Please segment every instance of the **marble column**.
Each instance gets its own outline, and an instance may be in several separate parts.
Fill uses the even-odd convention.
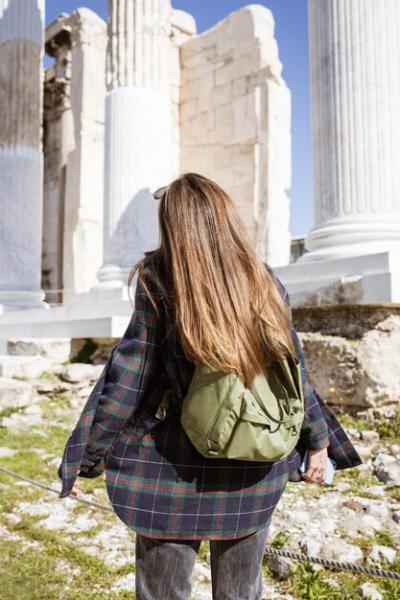
[[[288,289],[292,306],[400,302],[400,124],[400,48],[397,37],[400,26],[400,6],[397,0],[308,0],[309,46],[314,180],[315,225],[305,238],[306,253],[291,264],[276,269],[276,273]]]
[[[157,210],[159,205],[150,195],[156,188],[169,183],[171,176],[171,107],[169,70],[171,5],[169,0],[109,0],[108,40],[106,64],[107,92],[106,96],[104,233],[103,254],[103,264],[98,273],[100,285],[121,287],[125,282],[131,267],[146,251],[157,247],[159,239]]]
[[[44,17],[44,0],[0,0],[0,313],[29,308],[47,307],[41,287],[42,210],[43,192],[43,166],[41,133],[42,111],[42,73]]]
[[[315,213],[315,225],[306,238],[305,244],[308,251],[296,262],[303,263],[387,252],[400,253],[400,51],[398,39],[400,28],[400,3],[396,0],[309,0],[309,46],[312,113]]]

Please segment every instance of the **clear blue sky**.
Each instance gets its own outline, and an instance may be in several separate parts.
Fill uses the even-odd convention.
[[[267,0],[256,3],[268,7],[273,13],[275,20],[275,34],[278,42],[280,57],[283,67],[283,75],[292,95],[292,182],[289,194],[291,209],[290,230],[293,237],[308,233],[314,223],[312,187],[311,142],[308,72],[307,24],[307,0]],[[182,9],[192,14],[196,20],[198,33],[206,30],[228,14],[250,3],[237,0],[171,0],[174,8]],[[46,5],[46,23],[50,23],[62,12],[68,13],[81,6],[91,8],[103,18],[107,18],[107,0],[63,0],[51,1],[47,0]]]

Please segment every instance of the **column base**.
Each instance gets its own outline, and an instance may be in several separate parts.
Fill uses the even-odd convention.
[[[359,215],[355,222],[354,217],[333,219],[321,225],[315,226],[305,238],[305,247],[308,252],[302,255],[297,262],[305,263],[323,260],[330,260],[355,257],[362,255],[373,255],[387,251],[400,253],[400,216],[397,212],[389,216],[378,213],[374,215]]]
[[[84,293],[79,293],[73,294],[65,305],[67,307],[76,307],[89,305],[93,305],[112,302],[116,303],[128,301],[131,297],[134,303],[135,287],[136,277],[135,280],[131,283],[128,295],[128,286],[121,281],[116,279],[99,283],[91,287],[89,291]]]
[[[103,289],[108,288],[117,288],[126,285],[129,274],[133,265],[129,267],[125,267],[117,265],[105,265],[98,270],[97,275],[98,283],[91,289],[95,289],[99,288]]]
[[[17,311],[31,309],[49,309],[49,304],[43,300],[45,296],[44,291],[14,291],[16,290],[4,291],[0,291],[0,314]]]
[[[400,251],[385,250],[385,251],[350,257],[322,260],[301,260],[307,255],[303,255],[294,263],[279,267],[273,267],[274,271],[285,286],[289,294],[292,307],[340,304],[399,303],[400,303]]]

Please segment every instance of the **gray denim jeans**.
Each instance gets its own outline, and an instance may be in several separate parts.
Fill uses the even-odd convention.
[[[156,539],[143,536],[136,533],[136,600],[189,600],[192,589],[191,577],[201,540]],[[223,540],[210,540],[210,556],[213,600],[262,600],[262,564],[271,518],[264,527],[255,532],[239,539]]]

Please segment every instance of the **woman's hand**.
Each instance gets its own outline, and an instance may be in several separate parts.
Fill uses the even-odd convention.
[[[308,483],[323,483],[326,476],[327,452],[327,447],[320,449],[308,450],[308,459],[307,470],[303,473],[301,473],[301,477]]]

